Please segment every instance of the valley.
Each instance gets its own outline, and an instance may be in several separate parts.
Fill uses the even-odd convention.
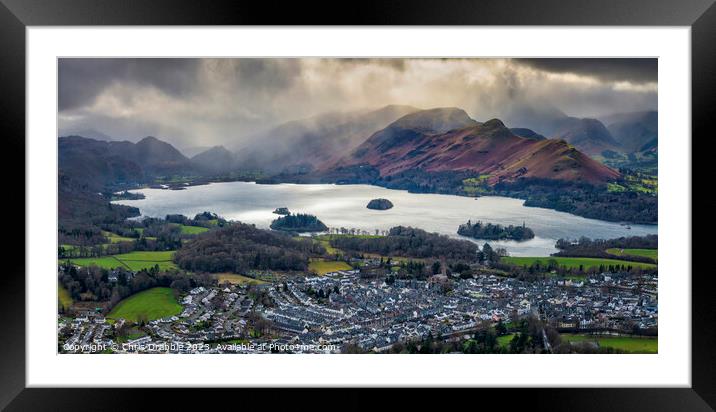
[[[151,60],[132,61],[121,76],[113,77],[81,106],[62,109],[58,134],[57,331],[59,353],[322,353],[609,354],[658,352],[658,119],[650,82],[640,86],[638,98],[610,83],[597,97],[585,84],[597,87],[604,79],[592,76],[586,84],[573,81],[580,73],[542,72],[541,66],[521,59],[255,59],[201,60],[162,73],[162,82],[136,68]],[[523,94],[526,78],[541,86]],[[182,70],[197,70],[202,76],[182,75]]]

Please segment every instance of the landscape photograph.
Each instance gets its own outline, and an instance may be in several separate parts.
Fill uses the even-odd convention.
[[[658,354],[658,60],[654,58],[298,58],[261,58],[59,58],[57,101],[57,353],[62,354],[413,354]]]

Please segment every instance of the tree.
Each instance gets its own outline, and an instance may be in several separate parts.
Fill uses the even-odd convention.
[[[484,258],[485,261],[490,261],[488,262],[494,263],[498,262],[499,258],[497,254],[488,243],[485,243],[483,247],[482,251]]]
[[[171,288],[179,292],[187,292],[191,287],[189,280],[186,278],[181,278],[174,280],[170,285]]]
[[[495,330],[498,336],[501,336],[506,334],[507,333],[507,329],[502,320],[503,319],[500,319],[495,327]]]
[[[431,267],[432,273],[435,274],[439,274],[441,271],[441,263],[438,261],[434,261]]]

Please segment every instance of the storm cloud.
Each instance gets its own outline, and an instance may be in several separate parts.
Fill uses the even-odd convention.
[[[541,70],[554,73],[571,73],[577,75],[592,77],[603,81],[618,82],[653,83],[657,82],[658,60],[653,58],[531,58],[527,59],[514,59],[514,61]]]
[[[200,61],[195,59],[132,59],[126,58],[120,59],[105,58],[101,59],[61,59],[58,65],[59,103],[59,111],[76,108],[93,102],[96,97],[106,88],[116,83],[138,86],[155,87],[170,95],[179,97],[192,90],[196,86],[194,82]]]
[[[657,109],[657,59],[381,59],[271,58],[212,59],[86,59],[62,58],[58,64],[59,135],[90,131],[120,139],[136,140],[151,134],[183,148],[221,144],[234,148],[249,137],[284,122],[328,112],[374,109],[390,104],[410,105],[421,108],[453,106],[464,108],[474,119],[483,121],[497,116],[513,127],[529,127],[545,116],[568,115],[582,117],[598,117],[614,113]]]

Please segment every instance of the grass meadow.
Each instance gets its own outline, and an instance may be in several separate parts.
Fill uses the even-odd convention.
[[[510,256],[499,259],[503,262],[519,266],[529,266],[538,261],[543,265],[547,265],[550,260],[556,260],[559,266],[564,266],[570,268],[579,268],[580,264],[585,269],[594,267],[614,265],[620,265],[644,268],[655,268],[656,264],[637,262],[627,261],[616,259],[590,258],[584,257],[514,257]]]
[[[126,254],[110,255],[93,258],[75,258],[70,260],[73,264],[85,267],[95,265],[107,269],[112,269],[120,267],[135,271],[152,268],[157,264],[161,270],[177,269],[176,265],[171,261],[174,251],[135,251]]]
[[[177,315],[182,312],[182,307],[177,301],[171,288],[161,287],[156,287],[137,293],[126,298],[118,303],[109,314],[107,318],[117,319],[122,318],[134,322],[141,320],[154,320],[169,316]]]

